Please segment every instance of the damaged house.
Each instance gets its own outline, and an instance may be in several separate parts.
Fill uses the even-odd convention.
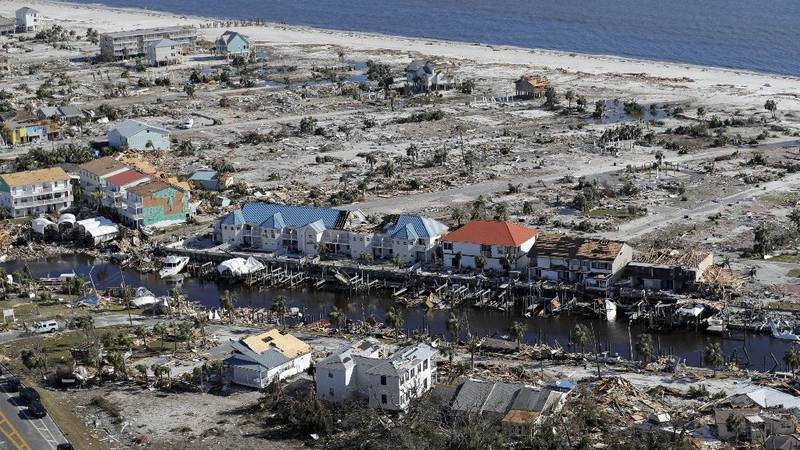
[[[372,340],[364,340],[342,347],[329,356],[317,362],[315,366],[315,380],[318,399],[334,402],[341,402],[353,396],[359,396],[367,399],[371,408],[393,411],[406,410],[412,401],[431,389],[436,379],[436,367],[433,358],[435,350],[426,344],[418,344],[402,348],[387,358],[381,357],[381,348],[379,342]]]
[[[800,398],[785,393],[769,387],[749,386],[737,393],[717,403],[714,408],[714,420],[719,438],[725,440],[737,439],[757,443],[765,442],[768,438],[774,442],[779,437],[785,437],[794,434],[798,423],[798,414],[800,414]],[[733,423],[738,423],[739,429],[733,429],[729,427]],[[739,420],[730,420],[731,415],[739,416]]]
[[[531,279],[546,280],[579,285],[589,291],[604,292],[621,277],[623,270],[632,258],[632,248],[624,242],[601,239],[596,239],[555,234],[540,235],[529,253],[530,265],[529,272]]]
[[[704,275],[708,269],[712,267],[714,263],[713,253],[709,251],[693,250],[688,251],[670,250],[654,250],[635,255],[627,266],[624,275],[629,281],[629,287],[634,289],[657,290],[666,290],[680,292],[692,284],[704,281]]]
[[[414,92],[428,92],[432,90],[450,89],[454,87],[456,83],[455,76],[447,72],[439,70],[433,62],[429,60],[422,60],[418,59],[412,61],[406,68],[406,81],[409,88]]]
[[[309,345],[289,334],[282,334],[277,328],[264,333],[253,335],[231,343],[233,350],[232,355],[224,361],[227,377],[233,383],[259,389],[263,389],[274,380],[282,380],[306,371],[311,366],[311,349]]]
[[[476,261],[482,257],[485,262],[485,269],[501,270],[505,269],[514,270],[526,267],[528,263],[528,253],[536,241],[538,233],[536,229],[526,227],[510,222],[478,220],[473,220],[456,230],[442,237],[443,263],[446,268],[459,267],[478,268]]]
[[[474,414],[497,425],[506,434],[512,436],[521,435],[549,415],[561,410],[567,398],[567,393],[552,389],[535,387],[517,383],[492,382],[468,379],[462,382],[456,389],[455,393],[450,402],[450,410],[455,414]]]

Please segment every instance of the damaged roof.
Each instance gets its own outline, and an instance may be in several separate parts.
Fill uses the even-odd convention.
[[[69,180],[70,176],[60,167],[53,167],[55,168],[42,169],[5,174],[0,175],[0,179],[9,187],[13,187],[46,182]]]
[[[556,234],[543,234],[537,240],[535,246],[531,249],[529,253],[532,257],[541,256],[546,256],[573,259],[608,260],[614,260],[625,245],[626,242],[601,239],[596,239]]]
[[[697,267],[710,256],[713,256],[712,252],[705,250],[652,250],[635,255],[633,259],[633,263],[671,266],[692,267]]]

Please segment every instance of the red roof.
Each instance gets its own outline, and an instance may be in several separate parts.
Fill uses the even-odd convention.
[[[538,230],[526,227],[509,222],[497,221],[473,220],[456,230],[444,236],[441,240],[451,242],[461,242],[479,244],[507,246],[519,246],[532,238],[538,234]]]
[[[107,178],[106,181],[110,184],[117,186],[125,186],[130,184],[144,179],[150,177],[145,174],[135,170],[127,170],[125,171]]]

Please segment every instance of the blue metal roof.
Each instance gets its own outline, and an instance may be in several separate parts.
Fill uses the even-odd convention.
[[[286,227],[299,228],[321,220],[325,228],[330,229],[335,228],[337,220],[341,211],[336,209],[298,206],[268,203],[245,203],[241,209],[229,214],[222,219],[222,224],[234,224],[237,212],[242,220],[247,223],[264,227],[272,226],[278,214]]]
[[[285,228],[286,224],[281,213],[275,213],[266,220],[260,224],[260,228],[279,229]]]
[[[197,170],[189,177],[188,181],[212,181],[217,174],[216,170],[200,169],[202,170]]]
[[[439,236],[443,234],[447,231],[448,227],[442,223],[432,219],[414,215],[400,215],[395,222],[388,225],[385,231],[388,235],[400,239],[415,239],[418,237],[426,238]],[[416,233],[416,237],[402,237],[409,236],[406,230],[408,224],[413,228],[413,232]]]
[[[390,235],[393,239],[404,240],[415,240],[419,238],[419,237],[414,228],[412,224],[408,223],[404,227],[397,229],[394,233]]]

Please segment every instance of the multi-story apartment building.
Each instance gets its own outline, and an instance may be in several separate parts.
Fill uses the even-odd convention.
[[[247,203],[242,208],[227,215],[215,223],[215,237],[218,242],[260,251],[309,256],[313,257],[321,254],[342,256],[351,258],[398,259],[404,263],[429,261],[440,236],[447,231],[446,225],[431,219],[412,215],[387,216],[383,222],[377,224],[369,223],[362,212],[266,203]]]
[[[129,224],[143,227],[148,227],[185,222],[188,218],[190,196],[189,192],[178,186],[164,181],[156,180],[143,183],[127,189],[127,199],[125,203],[126,208],[119,211]]]
[[[31,216],[43,213],[58,212],[71,206],[73,198],[69,175],[62,168],[51,168],[0,175],[0,206],[7,208],[13,217]]]
[[[94,199],[96,191],[100,191],[99,198],[105,198],[105,192],[107,185],[107,179],[130,170],[124,163],[114,158],[108,156],[83,163],[79,168],[80,182],[86,197]]]
[[[190,26],[175,26],[171,27],[141,29],[101,34],[100,39],[100,54],[102,59],[109,61],[137,56],[144,56],[148,47],[164,39],[172,40],[180,47],[181,53],[186,54],[194,49],[197,38],[197,30]]]

